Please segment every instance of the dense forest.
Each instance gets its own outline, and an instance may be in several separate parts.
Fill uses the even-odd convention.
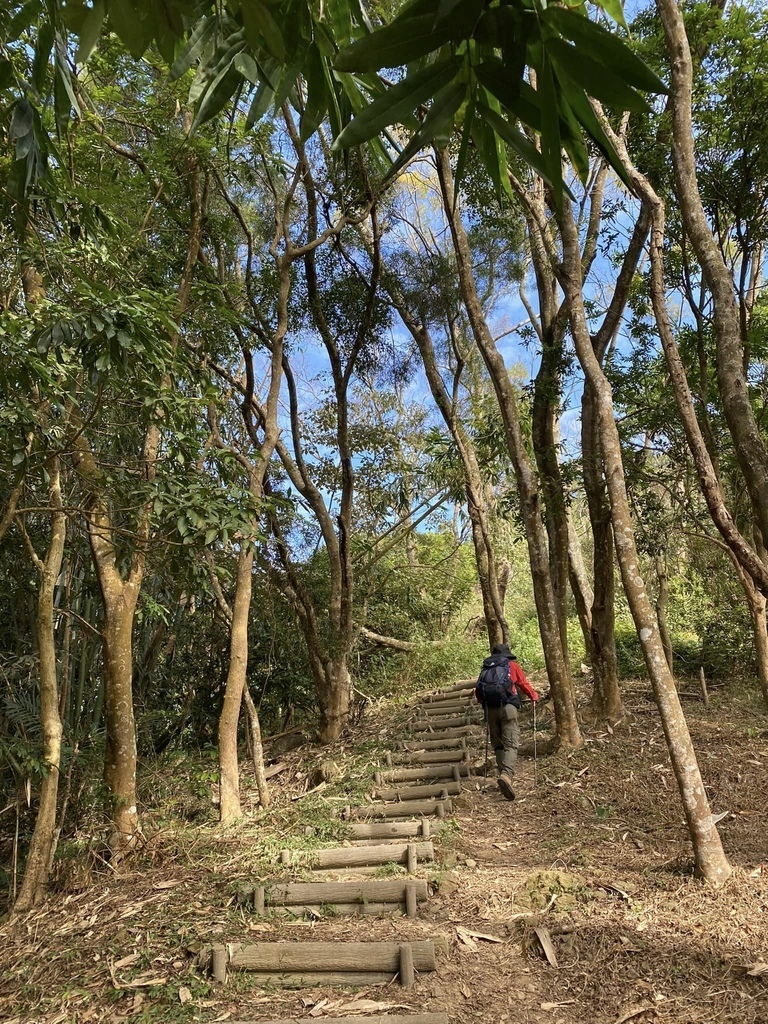
[[[270,735],[332,748],[380,702],[475,675],[490,646],[507,641],[545,694],[536,754],[556,763],[597,727],[618,736],[627,720],[625,680],[653,695],[683,814],[694,874],[718,886],[731,874],[678,691],[713,696],[726,720],[734,682],[760,735],[768,708],[768,309],[764,277],[768,236],[768,14],[761,4],[661,1],[623,13],[616,0],[590,6],[417,0],[410,5],[227,3],[29,2],[3,6],[0,24],[0,902],[16,917],[41,904],[57,864],[95,857],[112,871],[144,854],[163,795],[156,781],[171,770],[216,793],[203,814],[241,822],[243,758],[266,811],[281,783],[266,772],[263,744]]]

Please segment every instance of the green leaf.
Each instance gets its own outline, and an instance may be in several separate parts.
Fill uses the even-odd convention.
[[[437,94],[420,130],[414,136],[385,176],[384,183],[392,178],[420,151],[428,145],[438,136],[449,130],[455,116],[466,96],[467,83],[454,81]]]
[[[78,33],[78,45],[75,55],[75,61],[79,64],[85,64],[93,51],[100,37],[105,16],[105,9],[104,0],[94,0],[93,6],[87,10]]]
[[[624,110],[640,113],[647,113],[650,108],[644,97],[612,72],[585,54],[578,52],[575,46],[560,39],[548,39],[545,44],[547,53],[556,67],[564,69],[571,80],[579,83],[589,95],[599,100],[613,109]]]
[[[145,11],[139,9],[132,3],[128,3],[124,2],[112,3],[109,12],[109,23],[111,28],[119,37],[133,57],[137,59],[143,55],[153,38],[153,26]]]
[[[617,24],[621,25],[624,29],[629,30],[625,18],[621,0],[591,0],[595,5],[601,7]]]
[[[595,142],[613,168],[630,191],[634,192],[631,182],[625,171],[617,153],[599,121],[585,93],[574,83],[570,83],[574,86],[568,93],[569,102],[575,115]]]
[[[233,63],[235,67],[245,79],[255,85],[259,85],[262,80],[262,75],[255,60],[247,53],[241,52],[235,56]]]
[[[462,127],[462,137],[454,175],[455,189],[455,201],[457,198],[461,188],[465,170],[475,111],[475,102],[473,98],[468,103],[464,118],[464,123]]]
[[[619,75],[627,85],[650,92],[666,94],[669,88],[621,38],[586,17],[571,10],[550,6],[541,15],[543,23],[577,44],[578,50]]]
[[[543,180],[554,187],[549,170],[542,155],[528,138],[500,115],[482,103],[478,103],[477,110],[492,130],[498,134]]]
[[[546,175],[552,187],[555,201],[558,207],[562,204],[562,152],[557,91],[551,62],[545,52],[537,80],[542,119],[541,145]]]
[[[200,125],[211,119],[223,110],[237,89],[241,81],[241,77],[236,67],[232,63],[213,80],[205,91],[197,109],[191,130],[193,134]]]
[[[218,529],[214,528],[206,530],[204,541],[205,546],[209,546],[216,538],[218,535]]]
[[[170,78],[173,82],[183,76],[201,56],[216,30],[219,22],[214,16],[203,20],[196,25],[188,41],[174,62],[170,70]]]
[[[266,5],[256,0],[242,0],[241,9],[244,27],[247,40],[252,49],[258,51],[262,49],[264,44],[271,55],[281,62],[286,59],[286,52],[284,39],[280,28]]]
[[[369,104],[353,121],[348,124],[334,142],[333,149],[338,150],[364,143],[390,125],[402,123],[420,105],[449,83],[455,76],[458,70],[454,61],[448,60],[433,64],[412,73]]]
[[[274,91],[268,84],[265,79],[259,85],[248,112],[246,120],[246,127],[250,128],[262,118],[272,104],[274,97]]]
[[[45,21],[40,27],[34,56],[31,80],[33,87],[38,95],[42,95],[49,64],[49,60],[54,40],[54,28],[50,21]]]
[[[375,71],[387,67],[397,67],[407,64],[436,50],[454,36],[454,28],[450,25],[444,25],[440,28],[434,28],[434,15],[430,14],[407,18],[404,14],[388,25],[354,43],[339,54],[335,63],[336,69],[342,71]]]
[[[326,80],[323,67],[324,58],[315,42],[309,48],[304,73],[307,86],[307,94],[306,105],[301,118],[300,135],[302,141],[308,140],[314,133],[322,122],[328,106],[326,92]]]

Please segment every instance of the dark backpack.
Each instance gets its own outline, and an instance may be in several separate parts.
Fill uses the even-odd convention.
[[[516,687],[509,678],[509,660],[504,656],[492,656],[484,660],[478,680],[477,686],[483,706],[498,708],[510,703],[517,708],[521,708],[521,702]]]

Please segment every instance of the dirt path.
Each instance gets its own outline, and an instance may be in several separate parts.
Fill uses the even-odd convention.
[[[428,879],[434,893],[415,920],[402,917],[291,920],[258,916],[238,896],[238,887],[279,874],[279,852],[308,823],[319,835],[341,807],[369,789],[384,746],[404,737],[404,714],[383,706],[368,718],[354,739],[359,752],[340,745],[322,755],[348,767],[347,784],[298,801],[310,787],[306,753],[294,754],[273,811],[226,832],[211,825],[156,835],[133,873],[113,878],[104,868],[83,878],[61,877],[59,892],[19,930],[1,929],[0,1019],[19,1024],[72,1024],[129,1021],[175,1024],[250,1021],[378,1013],[399,1014],[444,1010],[452,1021],[522,1024],[767,1024],[768,976],[749,976],[748,969],[768,961],[768,809],[768,735],[752,707],[718,695],[707,712],[693,704],[686,707],[715,812],[727,812],[720,829],[737,872],[721,891],[709,889],[690,878],[688,844],[655,712],[643,689],[627,692],[630,723],[612,735],[593,730],[583,751],[539,762],[535,786],[533,762],[521,758],[511,805],[492,787],[483,793],[475,782],[454,799],[455,822],[440,835],[438,863],[418,866],[417,876]],[[233,973],[226,987],[216,986],[194,964],[198,949],[214,941],[417,941],[445,935],[450,950],[408,990],[395,983],[360,990],[314,987],[296,992],[257,984],[249,972]],[[547,961],[535,929],[550,940],[557,967]],[[474,764],[482,763],[482,744],[476,745]],[[381,875],[404,877],[402,867]],[[472,937],[474,931],[502,941]]]

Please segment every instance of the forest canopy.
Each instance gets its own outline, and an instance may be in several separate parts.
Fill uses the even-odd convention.
[[[43,899],[60,834],[71,835],[72,776],[114,863],[132,854],[142,834],[141,765],[170,751],[215,751],[220,819],[242,818],[239,755],[247,739],[262,808],[271,803],[261,738],[300,727],[321,745],[337,742],[371,702],[474,672],[492,645],[509,642],[529,668],[541,671],[550,710],[542,752],[579,750],[588,724],[626,722],[621,680],[642,677],[655,700],[699,876],[721,885],[730,873],[678,692],[680,679],[734,675],[768,708],[768,448],[766,439],[767,15],[761,5],[656,2],[626,24],[621,5],[424,0],[398,5],[122,0],[27,0],[0,12],[0,386],[1,762],[4,804],[16,811],[7,890],[19,913]]]

